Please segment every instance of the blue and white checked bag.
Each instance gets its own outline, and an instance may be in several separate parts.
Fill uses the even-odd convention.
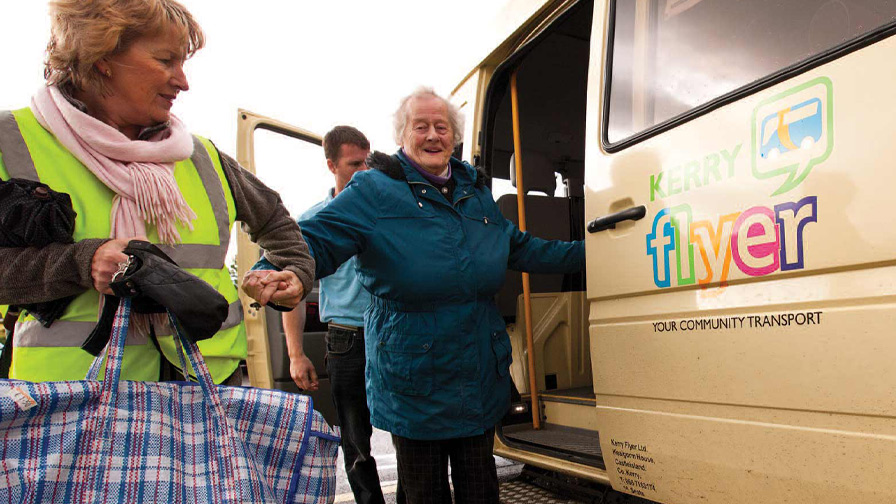
[[[116,313],[112,340],[92,364],[85,381],[32,383],[14,380],[0,380],[0,503],[315,503],[332,502],[335,492],[335,468],[339,437],[313,409],[310,397],[273,390],[215,386],[197,346],[181,334],[174,319],[182,367],[187,370],[183,347],[200,383],[120,381],[120,370],[130,314],[130,300],[123,299]],[[98,381],[99,371],[104,366],[106,380]]]

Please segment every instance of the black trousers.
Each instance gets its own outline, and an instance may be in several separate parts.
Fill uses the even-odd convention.
[[[332,395],[341,427],[342,439],[341,444],[343,451],[347,479],[358,504],[383,504],[384,499],[379,480],[376,463],[371,454],[371,440],[372,430],[365,386],[365,352],[363,330],[353,331],[330,325],[327,336],[327,369],[330,379]]]
[[[403,488],[408,504],[448,504],[452,503],[448,477],[448,463],[451,467],[451,479],[454,485],[454,495],[456,504],[497,504],[499,500],[498,479],[493,455],[494,427],[481,435],[443,440],[417,440],[391,435],[396,451],[400,484]]]

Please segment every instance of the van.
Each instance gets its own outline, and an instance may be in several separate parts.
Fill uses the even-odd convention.
[[[529,276],[510,271],[497,301],[511,336],[515,393],[511,409],[496,430],[495,454],[578,480],[597,482],[634,497],[664,503],[841,502],[896,503],[896,365],[896,229],[886,211],[895,185],[896,117],[890,96],[896,77],[896,2],[883,0],[513,0],[501,11],[502,26],[482,36],[489,43],[478,63],[456,86],[450,96],[467,117],[461,157],[485,169],[502,213],[539,238],[586,241],[587,271],[582,274]],[[249,340],[249,376],[254,386],[291,387],[278,317],[244,302]],[[238,161],[253,170],[253,132],[267,129],[319,147],[319,136],[241,110]],[[259,252],[242,236],[238,261],[242,273],[255,262]]]
[[[896,251],[896,228],[886,213],[896,181],[896,115],[892,100],[896,71],[896,2],[876,0],[739,1],[735,0],[564,0],[535,2],[510,2],[505,12],[528,12],[455,87],[451,98],[467,116],[462,157],[486,169],[503,215],[543,238],[586,241],[587,274],[524,276],[510,271],[498,301],[514,345],[511,373],[519,395],[496,435],[496,454],[661,503],[835,502],[896,503]]]

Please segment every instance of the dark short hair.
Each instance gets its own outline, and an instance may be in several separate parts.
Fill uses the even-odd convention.
[[[326,134],[323,139],[323,146],[326,159],[337,162],[340,152],[341,146],[346,144],[353,145],[366,150],[370,150],[370,143],[364,134],[354,127],[343,125],[335,127]]]

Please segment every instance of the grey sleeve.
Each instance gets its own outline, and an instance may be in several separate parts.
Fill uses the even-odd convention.
[[[295,273],[303,285],[305,295],[312,291],[313,286],[315,263],[302,236],[301,229],[283,205],[278,193],[267,187],[255,176],[243,168],[231,157],[219,151],[223,169],[233,195],[236,209],[236,218],[247,226],[250,238],[265,250],[265,256],[271,263],[280,268]]]
[[[13,248],[0,246],[0,304],[8,305],[33,303],[49,301],[77,294],[93,288],[93,281],[91,275],[91,262],[95,251],[109,239],[89,239],[70,244],[50,244],[44,247]]]

